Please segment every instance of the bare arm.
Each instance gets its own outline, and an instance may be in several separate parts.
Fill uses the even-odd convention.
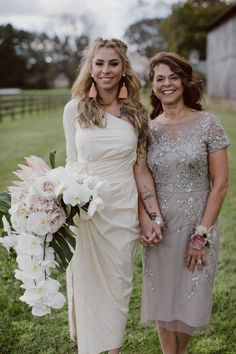
[[[134,168],[134,174],[140,196],[149,215],[150,213],[156,212],[158,216],[162,216],[161,215],[156,195],[155,185],[151,174],[146,162],[147,153],[146,152],[146,141],[140,141],[137,155],[137,159]]]
[[[217,151],[209,154],[209,172],[212,183],[212,188],[207,200],[205,211],[201,221],[201,225],[205,226],[207,229],[215,223],[219,215],[225,196],[227,191],[228,179],[228,162],[226,149],[221,149]],[[186,264],[189,269],[193,271],[197,260],[200,256],[203,262],[203,265],[206,264],[206,249],[204,248],[200,250],[193,249],[190,245],[187,251],[186,260]],[[202,271],[202,266],[198,268]]]
[[[142,231],[153,235],[152,229],[161,238],[161,232],[160,225],[150,223],[150,219],[147,213],[150,215],[155,215],[161,218],[161,214],[156,194],[155,185],[151,174],[146,163],[146,142],[144,139],[139,145],[137,157],[137,160],[134,167],[134,174],[138,189],[139,193],[139,212],[140,222],[142,227]],[[146,225],[150,232],[143,230],[146,228],[142,225]],[[152,241],[154,236],[150,236],[148,240]]]
[[[208,228],[215,223],[219,215],[225,196],[227,192],[228,182],[228,162],[226,149],[222,149],[209,154],[209,172],[212,183],[212,189],[208,197],[204,214],[200,223]]]

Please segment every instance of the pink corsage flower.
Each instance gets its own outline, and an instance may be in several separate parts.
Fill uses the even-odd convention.
[[[195,249],[200,250],[205,246],[207,242],[206,238],[204,238],[204,236],[197,234],[193,234],[191,237],[191,247]]]

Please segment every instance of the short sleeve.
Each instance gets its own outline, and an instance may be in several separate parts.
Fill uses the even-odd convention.
[[[78,116],[78,112],[77,107],[78,101],[74,99],[70,101],[69,101],[64,108],[63,119],[63,123],[64,131],[66,142],[66,165],[71,164],[75,162],[77,162],[77,158],[76,137],[76,117]]]
[[[229,138],[227,136],[222,125],[217,117],[213,115],[211,115],[208,139],[208,151],[211,153],[224,148],[227,148],[230,144]]]

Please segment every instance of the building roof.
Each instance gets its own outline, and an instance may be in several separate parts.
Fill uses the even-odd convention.
[[[211,22],[207,28],[209,32],[220,25],[224,22],[226,21],[235,15],[236,15],[236,2],[235,0],[232,4],[227,7],[225,11],[218,16]]]

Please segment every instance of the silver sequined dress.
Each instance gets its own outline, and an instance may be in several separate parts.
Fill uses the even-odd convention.
[[[218,251],[218,228],[216,223],[212,229],[211,234],[212,245],[207,257],[207,265],[201,274],[196,270],[192,273],[186,270],[184,260],[187,244],[190,236],[200,222],[205,208],[207,198],[211,187],[208,170],[208,154],[229,146],[229,141],[218,119],[210,113],[200,112],[191,120],[175,123],[163,124],[153,120],[150,125],[148,156],[148,164],[155,180],[157,193],[161,211],[166,223],[166,229],[163,233],[163,241],[157,246],[144,248],[143,261],[143,285],[141,322],[157,322],[161,326],[168,329],[185,333],[192,335],[200,333],[208,327],[211,314],[212,300],[212,291]]]

